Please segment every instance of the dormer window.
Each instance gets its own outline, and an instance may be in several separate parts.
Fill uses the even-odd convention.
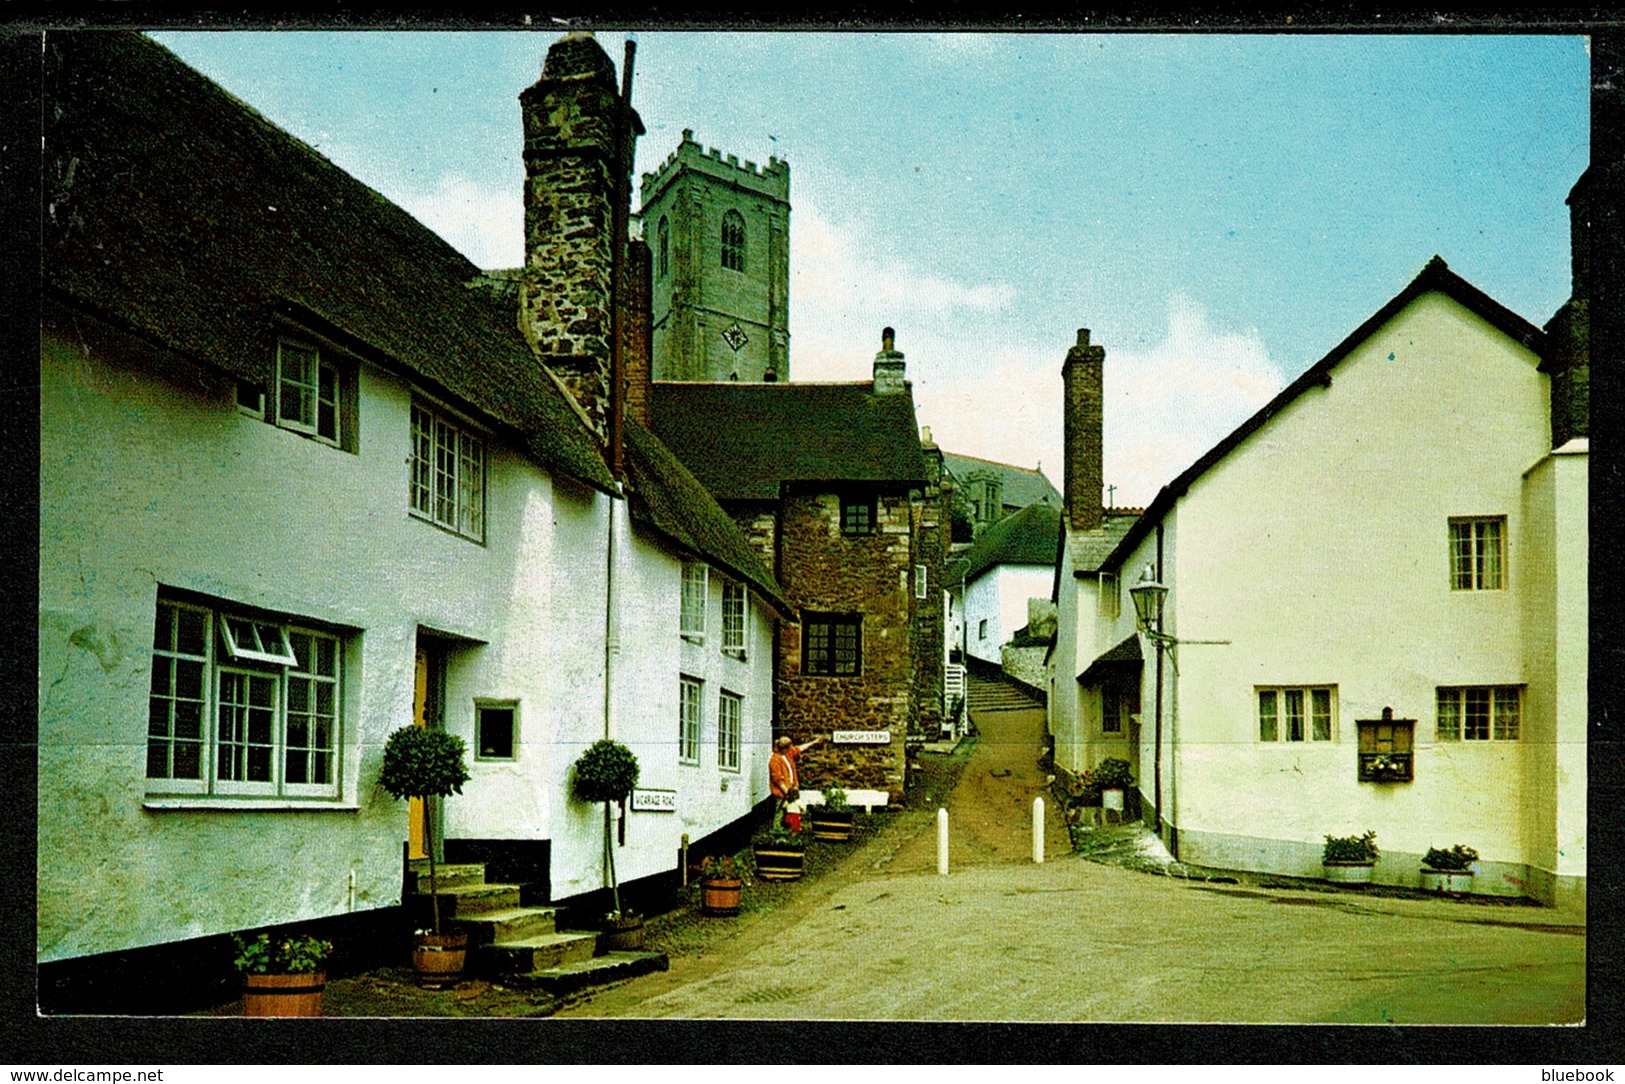
[[[745,257],[746,247],[744,218],[736,211],[730,210],[723,217],[721,229],[721,263],[724,268],[741,272],[745,271]]]
[[[335,445],[341,441],[341,395],[342,379],[340,371],[317,347],[285,339],[278,342],[277,357],[277,422],[280,426]]]

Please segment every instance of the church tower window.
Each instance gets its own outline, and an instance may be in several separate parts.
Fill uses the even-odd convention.
[[[659,220],[657,227],[657,276],[661,279],[666,278],[669,273],[670,259],[670,229],[668,217],[662,216]]]
[[[737,211],[730,210],[724,216],[721,229],[721,261],[722,267],[741,272],[745,271],[745,226],[743,218]]]

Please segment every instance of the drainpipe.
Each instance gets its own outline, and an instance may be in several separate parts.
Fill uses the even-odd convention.
[[[1162,834],[1163,822],[1162,759],[1162,728],[1164,673],[1163,661],[1165,647],[1159,639],[1156,644],[1155,706],[1154,743],[1154,808],[1156,819],[1155,829],[1160,839]],[[1161,582],[1166,582],[1162,577],[1164,538],[1164,526],[1159,523],[1157,529],[1156,577]],[[1159,617],[1157,632],[1162,632],[1162,619]]]

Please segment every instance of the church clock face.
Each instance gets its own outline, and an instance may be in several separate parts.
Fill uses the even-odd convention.
[[[738,322],[735,322],[722,332],[722,338],[732,351],[737,354],[749,341],[748,337]]]

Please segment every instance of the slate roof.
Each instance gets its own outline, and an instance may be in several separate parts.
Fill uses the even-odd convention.
[[[944,467],[953,478],[956,485],[963,486],[976,476],[994,474],[1002,480],[1002,502],[1006,507],[1019,508],[1036,503],[1045,503],[1058,507],[1062,504],[1061,494],[1040,469],[1031,469],[970,456],[943,452]]]
[[[272,383],[277,314],[285,315],[489,419],[540,464],[606,490],[614,486],[595,441],[520,335],[512,303],[470,286],[481,272],[457,251],[402,210],[145,37],[123,32],[50,32],[45,47],[45,163],[42,265],[46,292],[197,361],[266,388]]]
[[[723,383],[655,382],[651,408],[654,431],[718,500],[778,500],[783,483],[885,483],[914,486],[926,483],[928,469],[921,450],[911,393],[876,395],[871,383]]]
[[[1444,293],[1543,359],[1548,344],[1541,330],[1453,272],[1437,254],[1406,287],[1329,352],[1161,490],[1151,504],[1100,567],[1106,570],[1118,566],[1198,478],[1312,386],[1329,386],[1332,370],[1372,334],[1420,296],[1433,291]]]
[[[1143,662],[1138,633],[1130,636],[1097,657],[1076,679],[1079,684],[1085,685],[1094,683],[1112,669],[1139,667]]]
[[[1039,565],[1048,568],[1056,564],[1062,529],[1060,508],[1040,503],[1030,505],[989,526],[971,548],[964,553],[966,564],[963,578],[966,583],[973,581],[989,570],[1000,565]]]
[[[624,427],[632,517],[753,588],[756,593],[788,621],[796,615],[759,556],[726,512],[660,440],[634,419],[628,418]]]
[[[1102,528],[1098,530],[1075,533],[1068,531],[1072,544],[1074,561],[1073,569],[1075,576],[1097,572],[1104,564],[1138,520],[1142,513],[1138,510],[1115,509],[1106,511]]]

